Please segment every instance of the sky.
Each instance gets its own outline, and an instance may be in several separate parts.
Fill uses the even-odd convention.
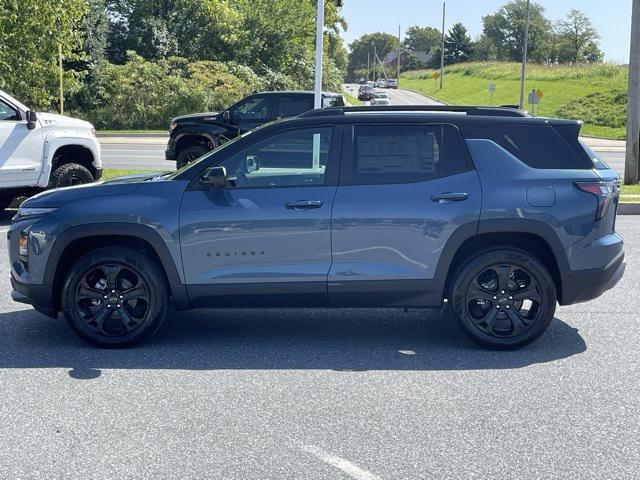
[[[381,31],[397,35],[399,24],[403,32],[412,25],[431,26],[440,29],[442,21],[442,0],[343,0],[344,4],[342,12],[349,25],[348,31],[343,34],[347,44],[366,33]],[[533,0],[545,7],[547,18],[554,21],[563,18],[571,8],[579,9],[589,16],[600,35],[600,48],[604,51],[607,62],[628,63],[629,58],[631,13],[631,0]],[[446,0],[447,11],[445,29],[450,28],[453,23],[462,22],[474,37],[482,33],[482,17],[499,9],[508,0]]]

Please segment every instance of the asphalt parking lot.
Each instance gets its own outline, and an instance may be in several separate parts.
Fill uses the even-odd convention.
[[[121,351],[96,350],[80,342],[64,324],[11,301],[6,243],[0,243],[0,401],[0,478],[123,478],[344,479],[493,478],[524,479],[638,478],[640,461],[640,295],[640,217],[620,216],[616,227],[626,239],[627,273],[618,287],[594,302],[559,308],[550,330],[540,341],[518,352],[488,352],[467,344],[448,319],[434,311],[231,310],[173,313],[162,331],[143,347]],[[0,213],[0,234],[4,235],[10,215]]]

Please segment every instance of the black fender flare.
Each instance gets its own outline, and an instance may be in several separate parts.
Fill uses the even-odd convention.
[[[454,258],[461,247],[466,241],[485,234],[506,233],[521,233],[535,235],[546,242],[555,258],[560,276],[560,281],[564,291],[566,279],[566,273],[569,269],[569,264],[563,245],[551,226],[541,221],[524,218],[505,218],[501,219],[489,219],[466,223],[458,227],[452,234],[444,247],[437,264],[434,279],[444,292],[446,284]]]
[[[60,260],[69,245],[78,240],[94,237],[109,236],[124,236],[143,240],[151,246],[160,260],[162,267],[166,274],[173,301],[174,309],[185,309],[189,303],[186,286],[182,282],[177,267],[166,244],[158,233],[146,225],[121,222],[106,222],[108,223],[88,224],[68,228],[59,235],[52,247],[45,270],[43,284],[53,285]]]

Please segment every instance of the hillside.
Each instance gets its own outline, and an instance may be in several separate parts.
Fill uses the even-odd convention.
[[[601,64],[572,66],[555,66],[551,67],[531,64],[528,68],[525,92],[540,88],[544,95],[534,114],[539,115],[584,120],[583,134],[619,139],[625,136],[627,88],[627,67]],[[517,104],[519,100],[520,63],[463,63],[445,68],[444,90],[439,90],[439,85],[432,77],[434,70],[421,70],[406,72],[401,75],[401,88],[414,90],[450,104],[490,104],[489,83],[496,84],[492,105]]]

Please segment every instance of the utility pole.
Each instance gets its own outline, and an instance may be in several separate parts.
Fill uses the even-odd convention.
[[[524,106],[524,93],[525,83],[526,69],[528,50],[528,37],[530,18],[530,0],[527,0],[526,15],[524,37],[523,54],[521,75],[520,88],[520,97],[519,106],[522,110]]]
[[[442,33],[441,56],[440,80],[440,89],[444,88],[443,87],[444,75],[444,66],[445,44],[445,20],[446,6],[446,2],[443,1],[442,24]]]
[[[632,6],[631,34],[628,91],[627,120],[626,151],[624,179],[624,184],[636,184],[639,180],[640,146],[640,0],[633,0]]]
[[[317,0],[317,15],[316,38],[316,51],[315,74],[315,84],[314,107],[316,109],[322,108],[322,94],[323,62],[323,44],[324,22],[324,0]]]
[[[367,74],[366,81],[369,81],[370,69],[370,52],[367,52]]]
[[[63,77],[64,71],[63,72],[62,54],[62,45],[60,42],[58,45],[58,55],[59,77],[59,112],[62,116],[64,113],[64,92]]]
[[[398,46],[397,67],[397,75],[396,77],[398,85],[398,88],[400,88],[399,84],[400,76],[401,56],[401,27],[399,24],[398,31]]]
[[[374,83],[376,82],[377,70],[377,64],[376,60],[377,56],[377,47],[374,43],[373,67],[373,79]]]

